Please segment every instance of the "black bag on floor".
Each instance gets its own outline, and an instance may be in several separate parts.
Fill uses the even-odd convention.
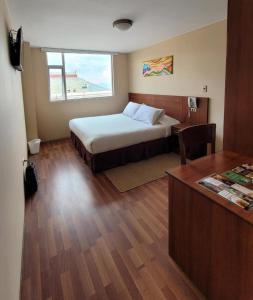
[[[27,198],[31,196],[37,191],[38,187],[38,178],[36,168],[34,163],[33,162],[26,160],[28,161],[25,161],[27,165],[25,170],[24,179],[25,197]]]

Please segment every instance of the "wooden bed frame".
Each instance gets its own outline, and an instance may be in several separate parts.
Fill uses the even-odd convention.
[[[195,124],[204,124],[208,123],[208,114],[209,98],[197,97],[197,102],[198,108],[196,112],[191,112],[189,115],[188,104],[188,97],[184,96],[159,95],[145,94],[133,93],[129,93],[129,100],[138,103],[143,103],[154,107],[161,108],[165,110],[166,114],[178,120],[182,123]]]
[[[100,172],[104,170],[112,168],[132,162],[139,161],[143,159],[147,159],[156,155],[164,153],[168,153],[172,151],[177,140],[175,136],[168,137],[141,143],[126,147],[105,152],[96,154],[93,154],[88,151],[78,137],[71,131],[71,140],[81,156],[94,173]],[[145,94],[129,93],[129,100],[138,103],[144,103],[158,108],[162,108],[165,110],[166,114],[178,120],[182,123],[195,124],[206,124],[208,121],[208,106],[209,98],[197,98],[198,108],[196,112],[188,113],[188,106],[187,97],[181,96],[177,96],[155,95]]]

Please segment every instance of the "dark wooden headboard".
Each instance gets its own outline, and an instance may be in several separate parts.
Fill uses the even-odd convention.
[[[208,114],[209,98],[197,97],[198,108],[196,112],[191,112],[189,117],[188,110],[188,97],[184,96],[159,95],[145,94],[133,93],[129,93],[129,100],[138,103],[143,103],[155,107],[164,109],[166,112],[166,114],[180,121],[181,122],[193,124],[203,124],[208,123]]]

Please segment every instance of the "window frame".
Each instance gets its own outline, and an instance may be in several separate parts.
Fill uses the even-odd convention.
[[[46,51],[46,55],[48,74],[48,92],[49,102],[52,103],[60,103],[66,101],[77,101],[91,99],[104,98],[113,97],[114,95],[114,70],[113,66],[114,66],[113,58],[113,54],[109,53],[88,52],[82,51],[84,52],[76,51],[69,51],[63,52],[65,51],[60,51],[54,50],[56,51]],[[74,98],[67,98],[67,93],[65,65],[65,58],[64,54],[67,53],[71,53],[76,54],[74,53],[81,54],[88,54],[86,53],[92,54],[109,55],[111,59],[111,94],[106,96],[104,95],[99,96],[99,94],[97,94],[93,97],[89,96],[90,97]],[[62,90],[63,88],[62,94],[64,97],[64,99],[54,100],[51,99],[50,77],[50,76],[50,70],[61,70],[62,72]],[[48,60],[47,53],[56,53],[61,54],[62,61],[62,65],[50,65],[48,64]]]

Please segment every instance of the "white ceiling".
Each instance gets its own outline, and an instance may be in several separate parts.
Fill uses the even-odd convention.
[[[29,42],[34,46],[92,50],[127,52],[146,47],[161,41],[204,26],[226,18],[227,10],[227,0],[8,0],[14,25],[17,27],[22,25],[24,30],[24,39]],[[133,26],[129,31],[121,32],[112,27],[112,22],[119,18],[131,18],[134,22]]]

